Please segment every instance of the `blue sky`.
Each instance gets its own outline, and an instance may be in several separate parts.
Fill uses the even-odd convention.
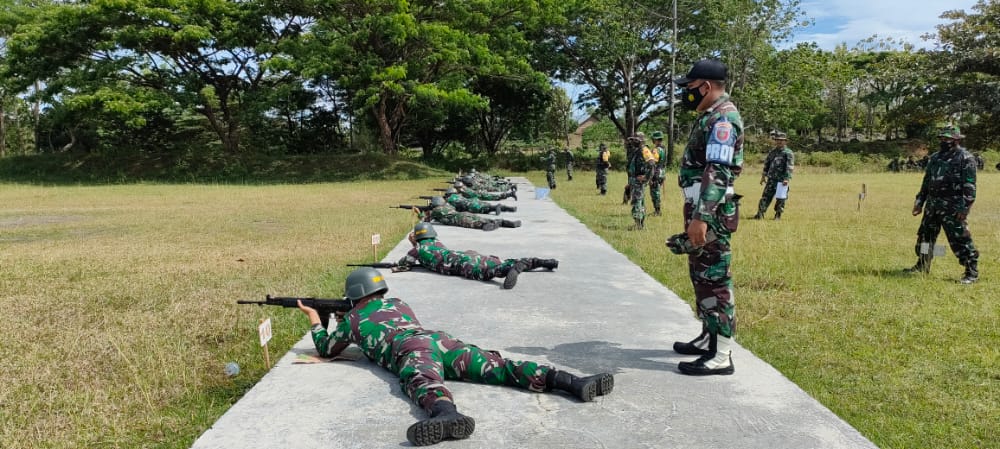
[[[821,49],[832,50],[836,45],[846,42],[849,48],[854,46],[857,42],[874,34],[892,37],[897,40],[904,40],[919,47],[931,48],[935,43],[922,40],[921,35],[935,31],[935,26],[946,21],[938,17],[946,10],[963,9],[969,12],[977,0],[838,0],[828,1],[804,0],[800,6],[807,16],[815,20],[815,25],[798,31],[793,38],[793,42],[816,42]]]

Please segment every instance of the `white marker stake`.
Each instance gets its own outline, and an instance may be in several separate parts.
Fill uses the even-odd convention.
[[[373,263],[378,263],[377,256],[377,246],[380,244],[381,240],[380,234],[373,234],[371,237],[371,241],[373,253]]]
[[[272,336],[271,320],[269,318],[261,320],[258,329],[260,344],[263,349],[267,369],[271,368],[269,357],[268,343]]]

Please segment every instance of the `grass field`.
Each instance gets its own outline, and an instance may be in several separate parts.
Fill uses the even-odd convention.
[[[304,334],[307,325],[297,311],[235,306],[234,301],[270,294],[339,296],[347,263],[371,259],[370,234],[380,232],[387,248],[402,238],[413,222],[408,212],[386,209],[387,204],[411,203],[441,178],[423,180],[264,186],[185,185],[61,186],[0,185],[0,314],[4,321],[0,347],[0,448],[186,448],[265,372],[255,330],[258,318],[270,315],[274,321],[273,358],[281,354]],[[899,270],[914,263],[912,248],[918,220],[908,213],[919,178],[916,174],[836,175],[801,173],[796,178],[784,221],[743,221],[734,243],[740,343],[768,361],[883,448],[984,448],[1000,446],[996,423],[1000,386],[997,286],[1000,237],[1000,174],[984,173],[970,227],[981,251],[982,280],[972,287],[955,284],[963,271],[952,256],[937,259],[931,276],[902,276]],[[651,217],[644,232],[629,232],[629,209],[619,205],[623,175],[612,175],[613,191],[605,197],[596,196],[592,173],[579,172],[575,182],[562,181],[552,197],[588,226],[686,300],[692,299],[684,258],[668,254],[663,238],[681,230],[679,193],[668,184],[663,217]],[[737,188],[747,196],[743,216],[753,214],[759,189],[755,173],[743,178]],[[225,362],[237,361],[244,372],[230,379],[222,373]],[[859,213],[856,195],[866,182],[869,194]],[[528,174],[536,185],[544,185],[543,173]]]
[[[980,173],[978,198],[970,218],[970,228],[980,253],[981,282],[968,287],[957,283],[964,271],[952,254],[935,259],[930,276],[908,276],[900,271],[916,262],[913,248],[919,219],[909,213],[921,179],[921,174],[812,174],[806,169],[795,176],[783,220],[743,220],[734,238],[733,267],[738,320],[738,342],[774,366],[882,448],[1000,448],[1000,432],[997,425],[1000,414],[1000,306],[996,294],[1000,278],[1000,173]],[[682,231],[682,197],[671,173],[665,187],[663,217],[648,217],[645,231],[628,231],[632,221],[629,206],[620,205],[625,176],[615,172],[609,179],[610,192],[604,197],[597,195],[592,172],[577,173],[572,183],[561,173],[552,198],[628,257],[693,305],[693,291],[687,273],[686,258],[672,255],[664,246],[665,237]],[[756,184],[761,170],[751,168],[737,183],[737,192],[745,195],[741,215],[745,218],[755,214],[762,187]],[[531,173],[531,182],[544,187],[544,173]],[[858,197],[864,183],[868,192],[859,210]],[[943,233],[937,244],[947,244]],[[647,195],[647,209],[653,211]]]

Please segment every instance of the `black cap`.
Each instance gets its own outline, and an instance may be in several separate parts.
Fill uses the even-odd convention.
[[[715,80],[722,81],[727,79],[727,69],[724,63],[715,59],[702,59],[694,64],[690,71],[683,77],[674,79],[673,83],[680,86],[685,85],[694,80],[700,79],[709,80]]]

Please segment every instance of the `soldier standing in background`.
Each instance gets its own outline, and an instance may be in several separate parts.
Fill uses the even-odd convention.
[[[596,183],[601,195],[606,195],[607,191],[607,179],[608,171],[610,168],[610,153],[607,147],[604,143],[600,143],[596,164]]]
[[[572,181],[573,177],[574,156],[570,150],[564,150],[564,155],[566,159],[566,170],[568,181]]]
[[[947,126],[938,133],[940,149],[929,158],[921,186],[916,198],[912,212],[913,216],[924,214],[917,235],[916,253],[918,257],[917,264],[904,271],[930,273],[934,244],[942,228],[953,252],[965,269],[961,284],[971,284],[978,280],[978,261],[979,253],[974,246],[967,222],[967,217],[976,198],[976,162],[972,154],[960,145],[961,134],[958,126]]]
[[[654,131],[651,135],[653,146],[652,153],[655,160],[649,183],[650,189],[650,194],[654,207],[654,216],[661,216],[662,188],[665,179],[666,161],[666,151],[662,144],[664,134],[660,131]]]
[[[631,183],[629,189],[631,193],[632,215],[635,223],[632,229],[641,231],[644,227],[645,212],[644,199],[644,191],[653,171],[655,163],[653,153],[645,144],[645,137],[642,132],[638,132],[633,136],[627,139],[627,145],[632,147],[632,155],[629,160],[628,165],[629,178]]]
[[[731,344],[736,328],[736,322],[731,265],[731,233],[735,232],[738,224],[738,197],[734,190],[734,184],[742,169],[743,123],[739,112],[726,91],[727,68],[720,60],[705,59],[695,63],[687,75],[674,80],[674,84],[685,89],[681,97],[682,106],[700,112],[692,127],[680,167],[678,182],[685,195],[684,213],[686,233],[676,235],[667,241],[672,253],[688,255],[689,271],[696,298],[698,316],[703,322],[702,334],[689,342],[676,342],[672,348],[680,354],[701,356],[693,362],[681,362],[678,367],[681,373],[689,375],[733,374],[734,367],[731,357]]]
[[[556,187],[555,173],[556,169],[556,154],[555,149],[550,149],[546,157],[542,157],[543,162],[545,162],[546,166],[546,177],[548,185],[550,189],[555,189]]]
[[[779,183],[787,189],[794,167],[794,154],[787,146],[787,134],[783,132],[773,131],[771,135],[773,139],[775,146],[768,154],[765,161],[762,175],[759,183],[765,186],[757,212],[753,219],[762,219],[777,191]],[[776,198],[775,203],[775,220],[780,220],[787,198]]]

